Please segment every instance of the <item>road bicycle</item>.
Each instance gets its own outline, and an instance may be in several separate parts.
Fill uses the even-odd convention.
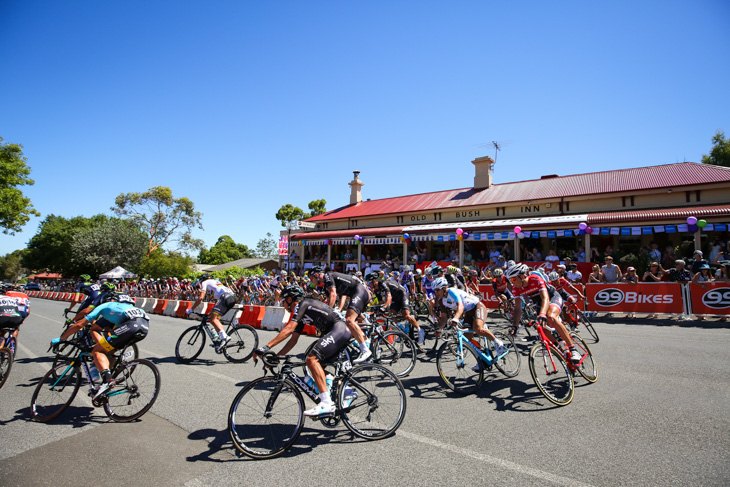
[[[494,342],[483,337],[474,335],[474,339],[467,338],[466,333],[474,333],[471,329],[463,328],[463,321],[457,326],[448,325],[444,328],[447,335],[442,335],[444,342],[438,350],[436,364],[440,377],[447,387],[458,394],[465,395],[474,393],[481,387],[485,370],[490,371],[494,365],[505,377],[514,377],[519,374],[521,359],[512,335],[497,331],[492,333],[503,342],[504,350],[498,354]]]
[[[293,369],[304,366],[304,362],[294,361],[292,356],[279,356],[269,351],[263,357],[265,375],[250,382],[235,397],[230,408],[228,418],[228,429],[234,444],[239,451],[252,458],[265,459],[279,456],[292,446],[303,430],[304,394],[316,403],[320,402],[318,392],[295,373]],[[367,363],[353,366],[342,352],[334,361],[323,364],[328,371],[333,369],[333,382],[330,390],[336,409],[332,415],[312,418],[333,429],[342,421],[354,435],[367,440],[383,439],[393,434],[401,424],[406,414],[406,395],[402,383],[391,371],[377,364]],[[266,376],[266,370],[272,371],[272,376]]]
[[[582,338],[576,332],[570,332],[571,338],[581,358],[579,362],[575,363],[570,360],[571,353],[562,341],[556,330],[537,321],[532,321],[529,326],[534,326],[538,334],[538,342],[530,351],[528,362],[530,371],[533,379],[540,392],[550,401],[559,406],[567,405],[572,401],[574,394],[574,375],[578,373],[591,384],[597,380],[597,371],[596,362],[588,346]]]
[[[580,325],[583,325],[587,332],[593,339],[595,344],[599,341],[599,337],[593,325],[582,310],[578,307],[578,303],[582,300],[571,303],[567,303],[563,308],[561,316],[562,321],[574,331],[578,330]]]
[[[68,408],[78,392],[83,380],[87,380],[89,396],[93,398],[101,384],[101,379],[92,375],[93,360],[90,354],[92,348],[87,331],[83,339],[61,342],[69,353],[59,355],[60,362],[52,367],[40,380],[32,395],[30,412],[32,419],[39,422],[49,422],[57,417]],[[145,359],[123,360],[128,347],[120,351],[120,357],[110,369],[115,386],[91,401],[94,407],[103,407],[105,414],[114,421],[121,422],[133,421],[146,413],[152,406],[158,396],[161,384],[159,371],[153,363]]]
[[[219,350],[220,337],[217,332],[208,321],[208,314],[190,313],[200,318],[200,323],[185,330],[178,339],[175,350],[177,360],[182,363],[190,363],[200,355],[206,342],[206,335],[211,339],[212,346],[217,354],[222,353],[230,362],[239,363],[245,362],[252,356],[253,352],[258,346],[259,337],[254,327],[244,324],[233,324],[233,320],[227,322],[226,332],[231,339],[226,345]],[[226,322],[221,321],[222,325]]]

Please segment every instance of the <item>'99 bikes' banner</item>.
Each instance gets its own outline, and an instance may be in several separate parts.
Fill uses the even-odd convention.
[[[682,288],[679,283],[667,282],[659,283],[613,284],[589,284],[585,286],[588,303],[588,310],[599,312],[608,312],[667,313],[680,314],[684,311],[682,295]]]
[[[726,283],[690,283],[690,294],[693,314],[726,315],[730,314],[730,284]]]

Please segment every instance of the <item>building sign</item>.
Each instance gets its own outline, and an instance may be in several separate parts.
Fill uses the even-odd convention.
[[[280,237],[278,249],[278,253],[280,256],[287,255],[288,251],[288,237],[285,235],[281,235]]]

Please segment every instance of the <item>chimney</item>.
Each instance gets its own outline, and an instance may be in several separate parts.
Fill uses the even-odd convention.
[[[485,189],[491,187],[492,183],[492,177],[491,172],[494,161],[491,157],[487,156],[474,159],[472,162],[475,166],[474,189]]]
[[[353,181],[348,183],[351,187],[350,204],[356,204],[362,202],[361,188],[364,184],[361,181],[358,176],[359,176],[360,171],[353,171],[354,177]]]

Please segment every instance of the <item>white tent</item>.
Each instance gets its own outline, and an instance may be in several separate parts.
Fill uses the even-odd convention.
[[[118,266],[113,269],[105,273],[100,275],[99,278],[107,279],[130,278],[134,278],[138,276],[132,273],[133,272],[128,271],[121,267]]]

